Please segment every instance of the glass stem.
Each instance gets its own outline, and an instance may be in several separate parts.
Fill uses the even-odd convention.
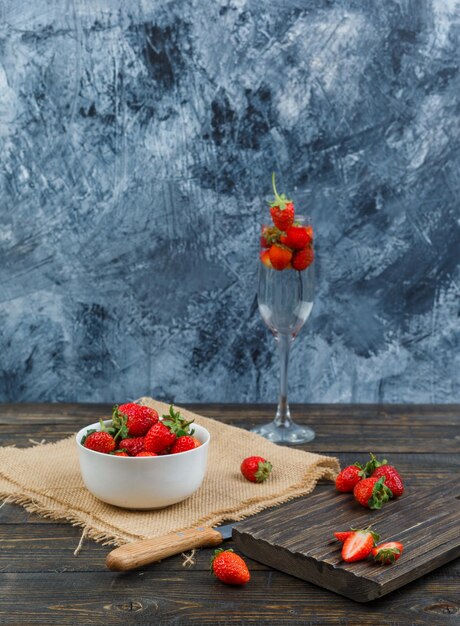
[[[291,426],[292,422],[289,407],[287,395],[288,389],[288,369],[291,339],[290,334],[278,334],[277,341],[280,358],[280,388],[279,401],[275,418],[275,422],[276,426],[287,427]]]

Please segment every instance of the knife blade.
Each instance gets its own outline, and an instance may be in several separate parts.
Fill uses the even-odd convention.
[[[185,551],[205,547],[219,546],[223,541],[232,537],[233,524],[228,524],[214,528],[202,526],[168,534],[158,537],[141,540],[125,544],[111,551],[106,558],[106,564],[109,569],[116,571],[128,571],[163,559]]]

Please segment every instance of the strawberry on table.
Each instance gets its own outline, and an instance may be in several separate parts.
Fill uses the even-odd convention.
[[[306,249],[298,250],[294,253],[291,264],[293,268],[298,271],[303,271],[313,263],[314,259],[314,252],[313,247],[307,245]]]
[[[189,427],[193,420],[187,422],[181,415],[179,411],[174,411],[174,408],[171,404],[169,415],[164,415],[163,420],[156,423],[150,428],[145,437],[145,450],[151,452],[160,453],[173,444],[178,437],[188,435],[193,435],[193,429],[191,432]]]
[[[343,544],[342,549],[342,559],[347,562],[353,562],[365,559],[371,552],[375,545],[375,542],[379,540],[380,536],[369,528],[362,530],[355,530],[352,535],[347,538]]]
[[[370,477],[362,480],[357,483],[353,491],[355,499],[363,506],[372,509],[380,509],[384,503],[388,501],[392,496],[392,492],[385,484],[385,477],[380,478]]]
[[[363,468],[358,462],[353,465],[347,466],[340,472],[336,479],[335,484],[337,490],[341,492],[352,492],[355,486],[363,477]]]
[[[376,546],[372,551],[375,560],[383,564],[391,564],[400,558],[403,551],[403,544],[399,542],[386,542]]]
[[[243,585],[250,581],[250,573],[244,560],[231,549],[225,550],[219,549],[215,551],[211,561],[211,571],[222,583],[233,585]]]
[[[119,406],[115,406],[113,410],[112,421],[113,425],[119,430],[126,425],[126,430],[122,432],[122,436],[128,436],[133,437],[140,436],[144,436],[147,432],[159,419],[158,413],[155,409],[135,403],[126,403]]]
[[[270,205],[270,213],[274,223],[277,228],[282,231],[286,231],[293,224],[295,215],[294,205],[292,201],[288,199],[284,194],[279,195],[277,192],[275,182],[275,173],[272,174],[272,183],[275,199]]]
[[[244,459],[241,464],[240,468],[241,472],[246,479],[251,482],[263,482],[270,476],[272,469],[272,464],[261,456],[252,456]]]
[[[289,265],[291,261],[293,255],[292,251],[288,248],[280,244],[273,244],[269,250],[269,257],[272,267],[276,270],[280,271],[286,269]]]

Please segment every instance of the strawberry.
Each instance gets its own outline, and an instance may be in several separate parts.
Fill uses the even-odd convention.
[[[293,224],[294,220],[295,212],[293,203],[283,194],[279,195],[277,192],[275,182],[275,172],[272,175],[272,183],[275,199],[270,205],[270,213],[274,223],[277,228],[282,231],[286,231]]]
[[[156,453],[152,452],[142,451],[135,455],[137,457],[154,457],[158,456]]]
[[[385,484],[385,477],[379,478],[370,477],[359,481],[355,486],[353,491],[355,499],[363,506],[372,509],[380,509],[384,503],[388,501],[392,496],[392,492]]]
[[[250,581],[250,573],[244,560],[231,549],[225,550],[219,549],[215,551],[211,561],[211,572],[221,581],[226,584],[235,585],[243,585]]]
[[[183,452],[194,449],[202,444],[195,437],[184,435],[186,436],[181,436],[176,439],[171,448],[171,453],[174,454]]]
[[[300,271],[304,270],[313,263],[315,257],[313,247],[309,246],[304,249],[296,251],[293,256],[292,261],[292,266],[295,270]]]
[[[279,244],[275,244],[270,247],[269,251],[269,257],[272,267],[277,270],[281,271],[288,267],[291,261],[293,255],[292,251],[288,248]]]
[[[115,456],[119,456],[128,457],[129,455],[123,450],[115,450],[112,454]]]
[[[135,437],[133,438],[126,438],[121,440],[118,445],[120,449],[124,449],[128,454],[130,456],[137,456],[138,453],[144,451],[145,441],[145,437]]]
[[[375,542],[379,540],[379,535],[371,530],[370,527],[364,530],[355,530],[352,535],[345,540],[342,547],[342,559],[347,562],[353,562],[365,559],[371,552],[375,544]]]
[[[393,563],[398,560],[401,555],[403,551],[403,544],[399,542],[385,542],[373,548],[372,553],[375,560],[383,564],[389,564]]]
[[[285,235],[281,236],[280,242],[286,246],[294,250],[299,250],[303,249],[312,242],[312,238],[306,226],[293,225],[287,229]]]
[[[384,465],[376,469],[372,476],[372,477],[377,478],[385,477],[385,484],[391,491],[394,497],[398,497],[402,495],[404,491],[404,486],[401,477],[396,469],[392,466],[388,465]]]
[[[162,420],[153,425],[147,433],[145,437],[145,451],[160,453],[175,442],[176,438],[186,435],[192,435],[194,431],[190,431],[189,425],[194,421],[187,422],[181,415],[179,411],[175,412],[172,404],[168,415],[164,415]]]
[[[271,268],[273,267],[270,258],[269,250],[262,250],[260,253],[260,259],[261,261],[266,267]]]
[[[94,451],[102,453],[110,453],[114,450],[116,446],[115,441],[113,437],[109,432],[105,431],[94,431],[89,434],[82,440],[82,444],[87,448]]]
[[[272,465],[270,462],[259,456],[251,456],[243,460],[240,467],[241,472],[248,481],[255,482],[263,482],[268,478],[272,470]]]
[[[334,532],[334,536],[335,536],[337,540],[343,543],[347,540],[346,539],[354,534],[355,531],[346,531],[342,532]]]
[[[122,405],[114,407],[112,417],[112,424],[119,429],[126,426],[126,430],[122,431],[121,435],[124,437],[128,436],[133,437],[145,435],[151,426],[160,420],[158,413],[155,409],[135,403],[127,403]]]
[[[404,491],[404,485],[401,477],[397,470],[392,466],[387,464],[387,460],[379,461],[372,452],[371,454],[370,452],[371,460],[366,463],[363,470],[367,476],[370,476],[378,478],[385,477],[385,485],[392,491],[393,497],[398,497],[402,495]]]
[[[177,436],[161,421],[152,426],[145,436],[145,447],[146,451],[159,453],[173,443]]]
[[[335,484],[337,490],[341,492],[352,492],[355,486],[363,477],[362,472],[362,467],[358,462],[354,463],[356,464],[345,467],[339,474],[336,479]]]

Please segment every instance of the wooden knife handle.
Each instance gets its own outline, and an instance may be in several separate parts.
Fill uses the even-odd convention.
[[[215,546],[223,542],[222,534],[210,527],[200,527],[173,533],[159,537],[128,543],[111,551],[106,558],[106,564],[109,569],[117,571],[125,571],[137,568],[144,565],[158,561],[181,552],[197,548]]]

